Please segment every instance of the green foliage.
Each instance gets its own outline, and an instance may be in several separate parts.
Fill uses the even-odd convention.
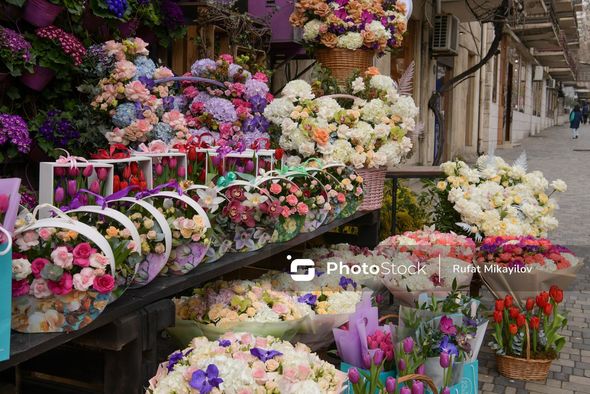
[[[454,209],[453,204],[448,201],[448,191],[438,189],[437,186],[438,179],[425,179],[421,181],[425,189],[418,198],[420,207],[432,207],[428,213],[429,219],[429,223],[435,225],[436,229],[442,232],[454,232],[457,234],[469,236],[465,231],[455,224],[462,221],[458,212]]]
[[[85,0],[49,0],[54,4],[64,7],[68,13],[75,15],[81,15],[84,10],[85,6]]]
[[[428,205],[423,205],[420,200],[419,196],[410,189],[402,179],[398,185],[397,197],[396,230],[396,235],[408,231],[414,231],[420,229],[429,224],[429,212],[424,208]],[[391,236],[392,220],[392,181],[387,181],[385,185],[383,206],[381,210],[381,221],[380,238],[384,239]]]

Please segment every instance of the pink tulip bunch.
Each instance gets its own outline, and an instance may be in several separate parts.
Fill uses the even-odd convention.
[[[174,180],[184,181],[187,173],[187,168],[186,168],[179,156],[161,156],[152,160],[152,168],[154,185],[164,184]]]
[[[53,188],[54,186],[53,200],[54,204],[60,207],[70,207],[73,203],[81,205],[95,204],[95,198],[91,195],[78,193],[83,189],[89,190],[93,193],[100,195],[106,194],[107,181],[110,169],[106,167],[96,167],[92,164],[83,163],[72,166],[67,165],[54,167],[54,171]]]

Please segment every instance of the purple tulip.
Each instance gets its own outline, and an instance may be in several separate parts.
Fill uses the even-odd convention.
[[[376,365],[381,365],[381,364],[383,361],[384,357],[384,353],[381,349],[377,349],[374,354],[373,359],[373,363]]]
[[[54,172],[55,176],[60,177],[62,177],[66,175],[66,169],[62,167],[55,167]]]
[[[90,164],[85,167],[84,168],[82,172],[83,176],[87,178],[88,177],[92,175],[93,171],[93,166],[94,165]]]
[[[449,353],[445,352],[442,352],[439,359],[440,365],[443,368],[448,368],[450,364],[450,358]]]
[[[220,165],[222,161],[222,159],[218,154],[217,156],[213,156],[211,157],[211,161],[212,165],[216,167]]]
[[[423,394],[424,392],[424,386],[422,382],[420,381],[413,381],[412,388],[411,390],[412,394]]]
[[[244,173],[245,172],[245,168],[242,166],[237,166],[236,169],[236,171],[240,173]]]
[[[376,303],[379,304],[383,303],[384,299],[384,298],[383,294],[380,293],[376,295],[375,298]]]
[[[97,169],[97,176],[100,181],[104,181],[106,180],[108,176],[108,172],[107,168],[102,167]]]
[[[76,167],[72,167],[68,169],[68,175],[71,177],[76,177],[78,176],[80,172],[78,168]]]
[[[55,189],[54,197],[55,203],[60,203],[64,200],[65,194],[65,193],[64,189],[60,186]]]
[[[365,353],[362,357],[362,359],[363,367],[367,369],[371,367],[371,358],[369,354],[367,353]]]
[[[98,180],[94,180],[91,184],[90,187],[90,191],[94,192],[92,193],[100,194],[100,188],[101,190],[100,184]]]
[[[396,386],[396,379],[390,376],[388,377],[387,377],[385,386],[386,390],[386,392],[391,394],[395,392]]]
[[[354,384],[358,383],[358,382],[360,379],[360,375],[359,371],[355,368],[353,367],[348,370],[348,377],[351,383]]]
[[[406,337],[402,342],[404,352],[408,354],[412,352],[414,347],[414,342],[412,337]]]
[[[404,359],[402,359],[404,358],[400,359],[398,363],[399,371],[404,371],[406,368],[406,363]]]
[[[456,335],[457,333],[457,329],[454,325],[453,319],[446,316],[443,316],[440,321],[439,324],[439,328],[442,333],[450,335]]]
[[[449,387],[445,387],[441,390],[441,394],[450,394],[450,389]]]
[[[416,374],[424,375],[425,373],[425,365],[423,364],[419,366],[416,370]]]
[[[169,167],[173,169],[175,169],[177,166],[178,161],[177,161],[176,157],[172,156],[174,157],[170,157],[169,163]]]
[[[77,182],[74,180],[69,180],[67,183],[67,191],[69,196],[73,197],[77,192]]]
[[[411,390],[406,386],[405,386],[401,388],[400,393],[401,394],[411,394]]]
[[[245,172],[249,173],[253,171],[255,167],[254,164],[255,163],[251,160],[248,160],[245,165]]]
[[[179,178],[184,178],[186,175],[186,168],[182,166],[180,166],[177,171]]]
[[[163,172],[163,168],[161,164],[157,164],[155,168],[155,172],[157,176],[163,175],[162,174]]]

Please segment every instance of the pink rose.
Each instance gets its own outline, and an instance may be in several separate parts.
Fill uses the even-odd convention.
[[[154,73],[154,79],[162,79],[172,77],[175,75],[173,73],[169,68],[162,66],[156,69]]]
[[[250,112],[249,108],[242,106],[236,108],[236,111],[238,118],[242,119],[246,119],[250,114]]]
[[[342,193],[338,193],[337,198],[338,202],[340,203],[344,203],[346,200],[346,198],[344,194]]]
[[[252,372],[252,376],[259,384],[262,382],[266,381],[266,373],[265,369],[261,368],[254,368]]]
[[[95,271],[91,268],[87,267],[82,269],[79,273],[75,274],[73,278],[73,285],[76,290],[81,291],[86,291],[93,285],[95,277]]]
[[[234,62],[233,56],[229,54],[222,54],[218,57],[222,60],[230,64]]]
[[[135,101],[141,101],[139,102],[145,101],[149,98],[150,94],[149,90],[145,86],[142,82],[138,81],[134,81],[125,85],[125,95],[129,101]]]
[[[305,215],[309,212],[309,208],[308,207],[305,203],[301,202],[297,204],[297,210],[300,215]]]
[[[164,141],[160,140],[153,140],[148,144],[147,149],[148,147],[148,152],[153,153],[167,153],[168,151],[168,146]]]
[[[39,278],[41,272],[45,266],[46,265],[50,263],[50,261],[44,258],[37,258],[31,262],[31,270],[35,278]]]
[[[274,194],[279,194],[282,190],[282,188],[280,184],[276,183],[272,183],[270,187],[270,192]]]
[[[294,194],[298,192],[300,190],[298,186],[294,184],[291,184],[290,187],[289,191]]]
[[[29,293],[30,287],[27,279],[25,279],[17,281],[13,279],[12,282],[12,295],[13,297],[17,297],[25,295]]]
[[[293,206],[297,205],[298,201],[297,197],[293,194],[291,194],[286,197],[286,199],[287,203],[292,206]]]
[[[145,56],[149,55],[149,51],[148,51],[147,47],[149,44],[140,38],[136,37],[132,39],[134,44],[135,50],[135,54],[141,55],[145,55]]]
[[[245,333],[247,334],[243,334],[240,338],[241,343],[245,344],[246,345],[251,344],[253,340],[253,336],[251,334]]]
[[[41,228],[38,233],[40,238],[46,241],[50,239],[53,233],[52,231],[47,228]]]
[[[294,368],[285,368],[283,371],[283,376],[288,380],[291,382],[295,382],[297,379],[297,370]]]
[[[35,298],[46,298],[51,296],[52,292],[49,288],[47,283],[44,279],[40,278],[37,278],[32,281],[31,285],[30,292]]]
[[[69,272],[64,272],[62,276],[58,282],[52,281],[51,280],[47,281],[48,286],[52,293],[56,295],[65,295],[70,293],[72,289],[73,285],[72,280],[72,276]]]
[[[51,258],[56,265],[64,269],[71,269],[73,265],[73,254],[68,251],[67,247],[63,246],[56,248],[51,254]]]
[[[261,72],[256,72],[253,77],[256,80],[262,81],[262,82],[266,83],[268,82],[268,78],[266,74]]]
[[[90,266],[94,268],[104,269],[109,263],[109,261],[107,257],[100,253],[94,253],[89,257]]]
[[[255,346],[261,348],[266,348],[268,345],[268,341],[266,338],[262,337],[257,337],[255,342]]]
[[[95,277],[93,285],[94,289],[100,293],[104,293],[103,294],[111,292],[114,288],[115,286],[115,282],[114,277],[108,274],[104,275]]]
[[[285,206],[282,210],[281,215],[286,218],[290,217],[292,213],[291,212],[290,208]]]
[[[310,374],[311,373],[311,369],[308,366],[304,365],[299,365],[298,368],[299,379],[304,380],[306,380]]]
[[[92,254],[96,253],[96,249],[92,248],[91,244],[84,242],[86,243],[81,243],[76,246],[73,250],[74,261],[72,262],[76,265],[83,267],[89,267],[90,263],[89,259]]]
[[[287,314],[289,310],[289,308],[284,304],[283,304],[278,303],[273,305],[272,310],[276,313],[280,315],[285,314]]]

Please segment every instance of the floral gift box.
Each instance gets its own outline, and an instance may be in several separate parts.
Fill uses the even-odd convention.
[[[38,211],[18,219],[15,234],[12,267],[12,328],[18,332],[29,333],[65,332],[78,330],[86,326],[96,319],[109,303],[117,287],[115,261],[115,257],[107,239],[96,229],[66,216],[58,210],[53,210],[57,218],[35,219]]]
[[[131,156],[131,151],[125,146],[116,144],[110,146],[109,150],[101,149],[95,154],[91,155],[92,158],[91,163],[98,163],[111,164],[113,167],[113,174],[112,192],[117,192],[131,186],[142,191],[152,188],[154,184],[152,174],[152,159],[144,156]]]
[[[179,182],[183,181],[187,179],[187,155],[184,153],[170,151],[167,144],[160,140],[154,140],[149,143],[139,145],[138,150],[132,152],[132,156],[141,156],[150,158],[152,162],[151,169],[152,173],[153,185],[159,185],[175,180]]]

